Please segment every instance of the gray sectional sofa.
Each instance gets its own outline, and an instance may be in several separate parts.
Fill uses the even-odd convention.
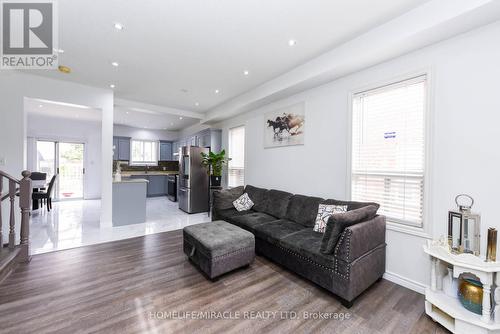
[[[385,216],[375,215],[378,204],[332,200],[293,194],[277,190],[268,190],[248,185],[244,188],[240,187],[213,192],[212,220],[223,220],[238,226],[253,233],[255,237],[255,246],[257,254],[262,255],[306,278],[337,295],[344,306],[351,307],[354,299],[375,282],[381,278],[385,271],[386,246],[385,241]],[[325,234],[313,231],[314,224],[320,203],[342,205],[347,205],[348,212],[338,221],[329,220]],[[254,205],[251,210],[238,212],[231,203],[246,191]],[[365,213],[371,209],[373,215]]]

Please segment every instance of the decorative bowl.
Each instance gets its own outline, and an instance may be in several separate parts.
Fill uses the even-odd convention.
[[[468,310],[472,312],[480,315],[482,314],[482,310],[483,290],[481,282],[477,280],[469,278],[461,278],[459,281],[459,285],[457,294],[460,301],[463,306]]]

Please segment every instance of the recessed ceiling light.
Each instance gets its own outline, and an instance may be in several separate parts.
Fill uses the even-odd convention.
[[[217,88],[215,91],[215,94],[219,94],[220,92],[219,88],[218,90]]]
[[[183,118],[184,117],[179,117],[179,120],[182,120]]]
[[[129,111],[126,111],[126,114],[129,114]]]
[[[170,123],[171,126],[175,125],[173,124],[175,123]]]
[[[111,65],[115,67],[118,67],[119,65],[119,63],[117,62],[112,62]]]
[[[41,104],[40,103],[39,108],[42,108],[44,106]]]
[[[246,76],[248,76],[249,75],[249,71],[247,70],[246,70],[242,73]]]
[[[115,85],[114,84],[110,84],[110,88],[114,89],[115,87]]]
[[[199,106],[199,102],[195,102],[195,106]]]
[[[291,39],[288,41],[288,45],[291,46],[295,46],[297,42],[296,41],[296,40]]]
[[[124,26],[120,23],[115,23],[114,25],[115,29],[119,30],[123,30],[124,28]]]

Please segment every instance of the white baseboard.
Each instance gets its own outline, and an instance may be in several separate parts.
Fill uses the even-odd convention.
[[[383,276],[383,278],[394,283],[402,286],[417,292],[424,295],[425,291],[426,285],[416,281],[407,278],[395,273],[389,272],[386,271]]]

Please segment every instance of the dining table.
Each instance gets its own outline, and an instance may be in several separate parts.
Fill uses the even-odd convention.
[[[45,180],[32,180],[32,184],[33,192],[35,192],[39,190],[47,187],[47,181]],[[38,200],[36,201],[32,201],[32,210],[37,210],[39,207],[39,202]]]

